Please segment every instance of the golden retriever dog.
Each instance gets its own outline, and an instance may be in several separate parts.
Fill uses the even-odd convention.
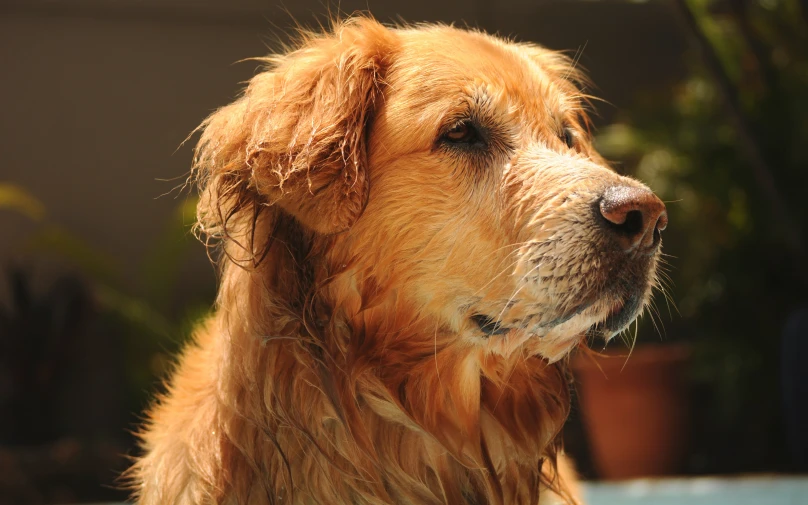
[[[636,318],[651,294],[666,216],[664,205],[644,184],[611,171],[592,147],[579,75],[568,58],[537,46],[444,26],[386,27],[367,17],[337,23],[330,33],[306,35],[295,50],[266,59],[268,69],[252,78],[242,96],[203,121],[193,172],[199,185],[198,230],[221,251],[221,281],[215,309],[182,354],[165,393],[152,408],[142,434],[144,454],[130,471],[139,504],[537,504],[541,495],[575,503],[563,462],[559,464],[559,434],[570,406],[567,354],[588,338],[611,338]]]

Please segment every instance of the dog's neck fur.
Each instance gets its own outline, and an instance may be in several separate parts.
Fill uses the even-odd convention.
[[[231,308],[231,312],[219,310],[197,336],[198,346],[188,350],[171,388],[196,390],[198,404],[189,412],[188,429],[203,432],[186,434],[185,461],[166,461],[152,451],[136,467],[141,479],[155,478],[153,464],[177,464],[178,478],[149,488],[162,490],[161,496],[141,497],[143,503],[187,503],[174,498],[181,495],[192,497],[188,503],[250,503],[259,494],[263,503],[404,503],[537,504],[540,482],[547,480],[546,460],[554,461],[558,432],[567,414],[568,386],[562,365],[548,365],[540,358],[519,356],[512,361],[484,355],[481,351],[459,345],[456,336],[444,335],[393,293],[381,293],[369,277],[359,283],[343,273],[362,266],[342,264],[333,270],[325,263],[333,238],[314,237],[283,214],[266,213],[255,222],[255,237],[271,237],[262,247],[247,246],[254,264],[243,265],[244,241],[227,241],[218,306]],[[159,419],[171,405],[160,405],[152,414],[155,424],[144,445],[159,436]],[[213,451],[193,444],[218,444]]]

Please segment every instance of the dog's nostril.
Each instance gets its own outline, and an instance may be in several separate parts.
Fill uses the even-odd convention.
[[[667,227],[668,223],[668,219],[667,212],[663,211],[659,216],[656,223],[656,231],[660,232],[664,231]]]
[[[623,224],[618,224],[620,231],[627,234],[634,235],[642,232],[643,226],[643,213],[637,210],[633,210],[626,213]]]
[[[666,228],[668,221],[665,205],[659,198],[646,188],[629,186],[615,186],[605,190],[599,204],[599,212],[608,224],[611,234],[623,248],[628,252],[638,248],[646,249],[658,245],[661,238],[661,232]]]

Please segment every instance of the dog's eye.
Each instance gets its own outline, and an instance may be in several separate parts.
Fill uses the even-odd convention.
[[[472,145],[481,142],[481,139],[477,129],[468,120],[457,124],[445,133],[442,138],[449,143],[460,144],[467,144]]]
[[[567,146],[567,147],[571,149],[575,147],[576,141],[574,133],[571,128],[565,127],[562,131],[560,138]]]

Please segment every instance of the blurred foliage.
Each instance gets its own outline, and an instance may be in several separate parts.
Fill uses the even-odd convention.
[[[32,285],[30,272],[23,268],[8,268],[9,298],[8,303],[0,306],[0,445],[33,444],[56,437],[58,429],[54,424],[54,402],[48,399],[56,395],[66,370],[66,362],[73,357],[76,341],[89,316],[88,292],[83,283],[72,277],[66,276],[57,280],[46,293],[36,293]],[[27,415],[16,415],[23,411]]]
[[[93,304],[100,313],[104,334],[116,341],[123,355],[127,388],[125,406],[132,413],[141,412],[153,391],[156,378],[163,376],[183,340],[209,309],[213,298],[213,288],[184,300],[177,296],[181,274],[190,248],[199,246],[189,230],[195,219],[196,198],[186,199],[177,207],[139,265],[123,265],[107,252],[89,243],[76,234],[49,220],[44,205],[21,187],[7,183],[0,183],[0,210],[9,210],[26,216],[35,222],[35,229],[19,247],[19,254],[28,260],[35,254],[55,256],[76,268],[90,288]],[[35,297],[29,272],[36,264],[15,267],[8,270],[12,304],[1,313],[4,321],[14,321],[13,332],[4,332],[9,339],[28,340],[30,331],[24,329],[34,323],[23,324],[19,321],[37,320],[26,316],[35,308],[42,315],[54,307],[48,295],[30,302]],[[31,363],[29,368],[36,368],[39,364]]]
[[[23,214],[33,220],[39,221],[44,217],[45,213],[44,205],[25,191],[24,189],[16,185],[5,183],[0,183],[0,209],[8,209],[16,211]]]
[[[662,339],[691,340],[695,350],[694,379],[701,388],[699,419],[694,435],[698,446],[692,471],[747,471],[782,467],[784,441],[780,439],[781,425],[778,374],[781,329],[789,312],[806,302],[805,279],[796,274],[806,263],[804,252],[791,249],[787,237],[795,233],[805,238],[808,207],[804,203],[808,179],[804,172],[808,163],[808,24],[797,0],[692,0],[687,3],[722,66],[714,69],[696,52],[687,56],[691,69],[687,78],[670,89],[643,96],[613,125],[602,130],[596,142],[602,153],[648,184],[667,202],[671,224],[663,235],[673,287],[669,292],[681,312],[665,322]],[[759,149],[791,219],[800,229],[785,229],[785,222],[772,212],[773,203],[760,186],[742,143],[752,141]],[[722,72],[730,81],[749,131],[741,132],[727,108],[726,90],[717,85],[716,72]]]

